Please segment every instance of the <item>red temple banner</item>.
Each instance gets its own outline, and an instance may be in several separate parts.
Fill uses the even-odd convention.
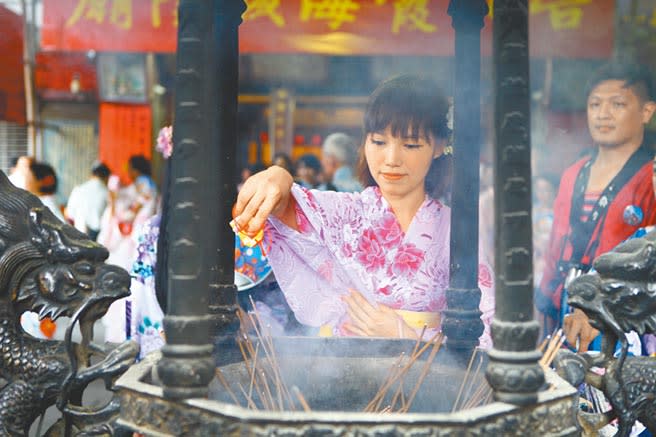
[[[0,120],[10,121],[21,124],[26,123],[25,86],[23,72],[23,25],[22,18],[0,4],[0,27],[1,31],[0,44],[0,51],[2,55],[2,69],[0,73]]]
[[[151,109],[149,105],[136,105],[113,103],[101,103],[99,119],[99,159],[108,165],[113,173],[119,175],[123,184],[127,184],[129,180],[127,174],[127,162],[132,155],[143,155],[150,159],[152,154],[152,120]]]
[[[448,0],[247,0],[248,7],[240,27],[240,52],[245,53],[309,53],[333,55],[404,55],[451,56],[454,52],[454,33],[447,10]],[[44,22],[42,32],[42,46],[44,50],[86,50],[131,52],[175,52],[177,30],[177,0],[44,0]],[[612,54],[615,0],[529,0],[531,55],[541,57],[606,58]],[[483,53],[491,53],[491,17],[487,16],[483,35]]]

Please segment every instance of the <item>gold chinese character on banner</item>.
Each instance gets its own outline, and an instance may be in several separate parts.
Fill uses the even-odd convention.
[[[111,23],[126,30],[132,28],[132,0],[114,0],[112,6],[110,19]]]
[[[356,19],[352,12],[359,10],[360,5],[352,0],[301,0],[300,20],[307,21],[311,19],[324,20],[328,21],[328,25],[332,30],[336,30],[345,22],[352,22]]]
[[[656,27],[656,8],[654,8],[650,22],[650,24],[652,27]]]
[[[246,12],[244,13],[242,17],[244,21],[253,20],[260,17],[267,17],[278,27],[282,27],[286,24],[284,18],[278,11],[280,4],[280,0],[246,0],[247,8]]]
[[[160,8],[161,4],[167,3],[170,0],[151,0],[151,23],[154,28],[159,28],[161,25],[161,12]]]
[[[536,14],[544,12],[549,12],[550,21],[551,25],[554,30],[571,29],[576,29],[580,27],[583,14],[582,5],[590,4],[592,0],[529,0],[529,10],[531,14]]]
[[[179,0],[176,0],[176,2],[173,15],[173,24],[175,28],[177,28],[179,23],[178,18]]]
[[[435,32],[438,27],[428,22],[429,11],[427,6],[428,0],[394,0],[394,16],[392,26],[392,33],[399,33],[401,27],[405,26],[412,30],[418,30],[427,33]],[[376,4],[379,5],[385,4],[385,0],[377,0]]]
[[[95,21],[100,24],[104,22],[106,9],[106,4],[107,0],[78,0],[78,2],[73,13],[66,23],[66,27],[69,27],[75,24],[82,18],[91,21]]]

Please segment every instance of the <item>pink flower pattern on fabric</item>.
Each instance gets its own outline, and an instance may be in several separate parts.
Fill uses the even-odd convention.
[[[403,233],[399,224],[396,218],[391,212],[383,216],[380,222],[375,225],[374,231],[382,245],[386,249],[391,249],[398,245],[403,240]]]
[[[493,283],[493,279],[491,271],[487,266],[483,264],[479,264],[479,268],[478,275],[479,284],[484,287],[492,287]]]
[[[331,262],[330,261],[326,261],[321,265],[319,267],[318,272],[321,277],[328,281],[332,281],[332,274],[333,266]]]
[[[300,232],[305,233],[307,233],[311,231],[311,225],[306,216],[298,207],[298,205],[296,205],[296,218],[298,227]]]
[[[347,318],[345,305],[339,297],[352,289],[359,290],[371,303],[380,303],[395,309],[440,312],[446,309],[445,292],[449,282],[450,209],[439,202],[427,197],[415,215],[407,231],[403,233],[393,211],[377,187],[370,187],[359,193],[344,193],[308,190],[294,184],[291,191],[297,204],[296,213],[300,232],[289,228],[273,217],[269,218],[265,235],[267,247],[271,246],[268,257],[277,280],[297,318],[302,323],[316,327],[329,324],[337,328]],[[482,348],[491,346],[489,327],[494,313],[494,289],[492,269],[482,261],[479,267],[480,287],[482,291],[480,307],[485,328],[481,341]]]
[[[358,251],[356,258],[365,268],[370,273],[382,268],[385,264],[385,249],[377,234],[371,229],[366,229],[360,239],[357,247]]]
[[[424,253],[411,243],[404,244],[399,248],[392,264],[390,274],[395,275],[408,275],[416,273],[423,262],[424,258]]]

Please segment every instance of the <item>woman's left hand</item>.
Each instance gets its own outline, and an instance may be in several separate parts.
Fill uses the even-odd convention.
[[[355,290],[349,289],[349,294],[342,296],[342,300],[347,304],[347,311],[351,321],[342,324],[342,329],[351,334],[358,336],[381,337],[408,338],[416,338],[416,333],[403,320],[394,310],[389,307],[379,303],[375,305],[370,304],[364,296],[359,292]]]

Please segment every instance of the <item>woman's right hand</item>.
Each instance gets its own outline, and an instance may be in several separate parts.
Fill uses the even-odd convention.
[[[280,219],[290,227],[297,228],[293,201],[289,201],[291,197],[291,188],[293,181],[291,174],[281,167],[274,165],[263,171],[255,174],[247,179],[239,192],[236,203],[233,208],[233,217],[239,229],[250,235],[254,235],[263,228],[268,217],[272,214]]]

